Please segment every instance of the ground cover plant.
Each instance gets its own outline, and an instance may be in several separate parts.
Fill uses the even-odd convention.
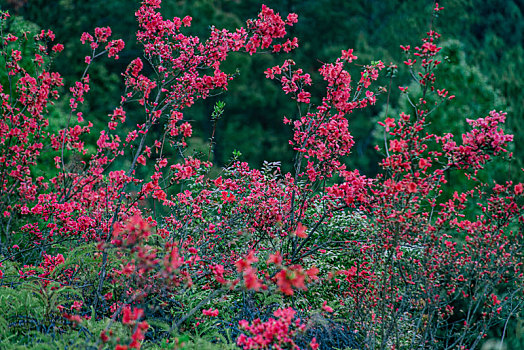
[[[512,158],[508,148],[513,138],[502,129],[507,114],[499,110],[467,121],[471,129],[461,135],[427,132],[434,110],[453,102],[455,93],[436,83],[440,65],[444,65],[435,20],[444,8],[434,3],[431,25],[421,42],[401,45],[406,57],[401,67],[380,61],[360,62],[352,49],[343,50],[336,61],[322,65],[316,83],[325,87],[323,96],[313,96],[309,91],[316,77],[300,68],[289,56],[299,41],[286,33],[298,20],[296,13],[282,16],[266,6],[242,28],[229,30],[212,27],[206,40],[187,34],[192,18],[162,18],[160,0],[144,0],[135,14],[140,28],[136,35],[144,54],[131,60],[122,75],[123,91],[101,131],[83,117],[82,104],[91,88],[89,68],[104,58],[117,59],[126,47],[123,40],[112,37],[110,27],[95,28],[80,38],[86,50],[84,74],[67,88],[59,73],[53,71],[52,59],[67,47],[54,42],[54,33],[45,29],[35,35],[8,32],[9,13],[2,13],[1,52],[0,186],[0,308],[1,339],[7,348],[170,349],[180,348],[443,349],[476,349],[493,335],[501,345],[509,335],[516,346],[523,342],[519,323],[523,302],[523,183],[492,183],[484,180],[484,170],[496,159]],[[292,173],[281,172],[279,163],[267,163],[255,170],[234,154],[230,163],[217,174],[212,171],[213,134],[208,152],[194,152],[186,146],[193,129],[183,113],[198,101],[224,91],[237,73],[225,73],[220,67],[228,56],[241,52],[245,54],[283,54],[282,64],[261,69],[296,105],[296,113],[282,117],[291,134],[289,144],[296,154]],[[345,165],[355,141],[350,132],[352,115],[379,102],[385,105],[385,117],[378,122],[383,131],[376,149],[382,154],[381,173],[372,179]],[[399,69],[408,69],[414,81],[398,86],[410,107],[393,115],[388,109],[392,80]],[[464,179],[451,197],[441,190],[451,172]],[[219,102],[210,116],[217,129],[228,107]],[[66,108],[67,120],[54,120]]]

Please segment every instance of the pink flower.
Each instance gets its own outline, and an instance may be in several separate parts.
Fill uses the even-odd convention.
[[[409,193],[413,193],[417,192],[417,186],[414,182],[410,182],[407,186],[407,189]]]
[[[349,49],[347,50],[342,50],[342,54],[341,57],[342,59],[347,61],[350,63],[354,60],[358,59],[357,58],[357,56],[353,55],[353,49]]]
[[[429,168],[427,167],[431,166],[431,162],[424,158],[420,158],[422,159],[419,159],[419,163],[418,164],[419,168],[424,169]]]
[[[382,125],[385,125],[386,129],[387,132],[388,130],[389,132],[390,128],[395,127],[395,119],[387,117]]]
[[[138,163],[145,166],[146,164],[146,159],[144,155],[140,155],[137,159],[137,163]]]
[[[286,22],[287,25],[291,26],[296,23],[298,22],[298,15],[294,13],[289,13],[291,14],[288,14]]]
[[[327,301],[324,301],[322,307],[322,309],[326,311],[327,312],[332,313],[333,311],[333,309],[329,306],[327,305]]]
[[[310,93],[305,91],[301,91],[298,95],[297,97],[297,101],[300,102],[306,103],[310,103],[310,99],[311,95]]]
[[[246,269],[243,274],[244,280],[245,285],[247,289],[256,290],[260,290],[263,286],[261,282],[258,278],[256,274],[256,269],[249,267],[251,268]]]
[[[166,158],[163,158],[159,160],[158,163],[159,168],[163,168],[163,167],[167,166],[168,162]]]
[[[270,263],[273,264],[279,265],[281,264],[283,260],[282,257],[279,252],[274,253],[276,254],[271,254],[267,262],[269,265]]]
[[[314,337],[311,341],[309,345],[310,346],[312,350],[317,350],[319,347],[319,345],[316,340],[316,337]]]
[[[83,302],[79,301],[74,301],[73,305],[71,307],[71,311],[74,310],[80,310],[83,304]]]
[[[209,309],[205,310],[207,309],[202,310],[202,314],[206,316],[215,317],[217,317],[219,313],[218,309],[214,309],[210,308]]]
[[[228,202],[234,202],[236,199],[235,195],[226,191],[222,191],[221,193],[221,197],[223,201],[223,202],[227,203]]]
[[[307,238],[308,234],[307,236],[306,230],[307,232],[307,227],[303,225],[303,224],[299,222],[296,229],[294,233],[297,237],[302,238]]]
[[[113,40],[108,43],[105,48],[105,49],[109,51],[108,55],[109,59],[111,57],[115,57],[115,59],[119,59],[118,53],[124,49],[125,45],[124,41],[120,39],[116,40]]]
[[[188,16],[186,16],[182,19],[182,23],[187,27],[191,26],[192,17]]]
[[[60,44],[56,44],[52,47],[52,51],[58,53],[62,51],[63,51],[64,47],[64,45]]]
[[[89,33],[85,32],[81,35],[81,37],[80,42],[81,40],[82,44],[85,44],[86,41],[91,43],[92,42],[95,40],[93,38]]]
[[[128,325],[132,325],[136,323],[136,321],[140,319],[143,315],[144,314],[143,309],[137,308],[133,308],[132,310],[129,305],[124,308],[123,312],[122,323]]]
[[[107,42],[108,38],[111,36],[112,32],[110,27],[98,27],[96,28],[95,29],[95,36],[99,42]]]

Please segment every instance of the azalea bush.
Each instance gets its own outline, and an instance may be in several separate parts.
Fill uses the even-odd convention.
[[[323,96],[313,96],[308,90],[317,77],[303,70],[289,56],[299,39],[287,37],[288,28],[298,21],[296,13],[283,17],[264,5],[257,17],[234,31],[212,27],[207,40],[186,34],[192,18],[163,19],[159,0],[145,0],[136,12],[143,55],[131,60],[122,75],[124,91],[99,131],[82,114],[84,98],[92,88],[88,69],[102,59],[118,59],[126,44],[113,36],[109,27],[97,28],[81,36],[86,52],[84,74],[75,82],[66,84],[52,66],[53,58],[65,49],[50,31],[9,33],[9,13],[2,13],[1,52],[2,70],[0,136],[0,306],[7,311],[0,315],[2,338],[14,347],[70,347],[100,349],[224,347],[251,349],[273,348],[478,349],[493,328],[498,327],[501,344],[511,331],[518,335],[515,323],[522,313],[524,277],[523,258],[524,187],[523,183],[484,183],[481,174],[493,158],[512,158],[507,148],[513,138],[502,129],[507,114],[497,111],[468,121],[471,129],[462,135],[426,132],[434,110],[453,102],[454,93],[434,84],[442,61],[434,21],[420,44],[400,46],[407,56],[402,66],[409,71],[418,89],[412,92],[407,81],[398,86],[411,107],[397,115],[388,114],[389,96],[398,66],[380,61],[360,62],[352,49],[343,50],[339,58],[320,67],[317,83],[325,87]],[[290,132],[289,144],[296,154],[292,172],[283,174],[277,161],[255,170],[234,154],[229,165],[217,174],[211,162],[212,138],[206,155],[187,148],[192,132],[191,120],[186,120],[183,112],[200,100],[225,91],[235,75],[220,68],[230,54],[284,54],[281,64],[260,71],[280,86],[296,106],[296,114],[282,117]],[[382,154],[381,173],[372,179],[344,165],[354,143],[351,133],[351,114],[378,103],[386,104],[385,118],[379,122],[383,132],[376,150]],[[449,197],[442,190],[449,172],[456,172],[468,186]],[[211,117],[217,128],[228,107],[218,102]],[[432,12],[435,19],[443,8],[436,4]],[[65,127],[57,127],[56,116],[62,117]]]

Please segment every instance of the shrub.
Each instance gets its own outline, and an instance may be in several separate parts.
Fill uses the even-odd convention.
[[[0,121],[1,304],[8,312],[0,318],[4,338],[14,346],[47,345],[118,349],[189,346],[193,344],[234,343],[245,348],[333,347],[335,338],[349,348],[429,349],[476,348],[492,327],[503,324],[503,339],[507,324],[522,310],[523,276],[522,253],[523,183],[487,184],[478,177],[492,158],[504,156],[512,137],[501,129],[506,113],[494,111],[484,118],[467,121],[472,129],[458,138],[448,133],[427,133],[433,109],[454,99],[444,87],[434,85],[440,63],[439,34],[431,27],[419,47],[401,46],[407,56],[405,63],[420,91],[413,93],[399,86],[412,109],[382,119],[383,143],[376,150],[383,152],[382,173],[371,179],[343,165],[354,143],[350,130],[350,114],[374,104],[389,91],[397,66],[378,61],[356,66],[353,49],[343,50],[336,62],[324,64],[319,71],[326,95],[313,97],[307,90],[314,79],[290,59],[265,70],[267,78],[276,80],[297,105],[296,116],[283,118],[294,132],[289,142],[296,154],[293,173],[282,173],[278,164],[266,163],[259,171],[235,158],[218,176],[211,176],[210,155],[192,154],[186,147],[193,130],[183,111],[213,93],[225,90],[233,76],[222,71],[221,64],[233,51],[254,54],[262,50],[288,53],[298,46],[296,38],[286,38],[286,28],[297,22],[295,13],[283,18],[265,5],[256,19],[234,31],[212,29],[206,41],[183,33],[192,18],[165,20],[160,13],[160,0],[144,0],[136,15],[140,28],[136,39],[144,46],[144,56],[133,59],[122,74],[126,88],[102,131],[95,131],[81,113],[84,96],[90,91],[89,67],[105,55],[117,60],[126,43],[112,38],[109,26],[81,36],[88,49],[85,72],[61,98],[62,78],[50,69],[53,57],[64,49],[47,30],[33,36],[2,33],[2,62],[7,74],[1,86],[2,114]],[[447,171],[462,173],[469,188],[448,198],[441,194]],[[49,113],[61,113],[67,107],[67,126],[58,130],[50,127]],[[224,104],[217,104],[212,117],[216,120],[224,113]],[[374,87],[381,74],[390,81],[388,87]],[[90,133],[98,133],[96,145],[85,144]],[[135,128],[128,115],[143,115]],[[20,49],[34,44],[34,54]],[[1,14],[3,25],[10,19],[7,13]],[[436,4],[434,16],[443,9]]]

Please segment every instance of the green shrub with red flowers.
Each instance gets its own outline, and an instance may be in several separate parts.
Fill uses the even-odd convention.
[[[122,75],[123,91],[101,131],[83,118],[83,101],[91,89],[89,68],[105,57],[116,60],[125,48],[124,40],[113,38],[110,27],[96,28],[79,38],[86,47],[85,73],[64,92],[65,81],[51,67],[53,56],[64,50],[50,31],[17,34],[0,32],[2,76],[0,134],[0,306],[5,312],[0,318],[2,342],[13,348],[163,349],[215,347],[254,349],[344,348],[357,349],[478,349],[494,326],[501,330],[500,342],[517,326],[524,300],[523,233],[524,212],[523,183],[492,184],[482,181],[482,173],[494,158],[511,158],[507,148],[513,138],[502,129],[506,113],[494,111],[480,119],[466,120],[470,128],[460,136],[443,131],[428,132],[434,108],[451,103],[455,94],[436,84],[441,63],[439,37],[432,25],[419,46],[401,46],[407,56],[405,63],[418,89],[399,86],[409,106],[397,114],[388,113],[388,98],[397,66],[377,61],[360,63],[353,49],[344,50],[336,61],[323,64],[318,73],[325,95],[315,97],[308,91],[316,78],[288,58],[264,71],[297,104],[296,114],[282,119],[292,132],[288,145],[297,153],[292,172],[283,174],[278,163],[267,163],[255,170],[236,156],[218,175],[211,171],[212,145],[206,154],[187,149],[193,126],[183,115],[196,101],[224,91],[234,77],[220,68],[231,52],[288,54],[299,45],[297,38],[287,38],[287,29],[299,20],[294,13],[283,17],[266,6],[246,26],[232,31],[211,27],[207,40],[186,34],[192,18],[163,19],[159,0],[144,0],[136,13],[139,29],[136,36],[144,54],[131,60]],[[344,165],[354,143],[351,133],[351,114],[378,103],[386,103],[385,117],[378,123],[384,130],[376,149],[383,153],[382,172],[372,179]],[[462,175],[462,187],[449,198],[441,191],[450,171]],[[65,127],[52,128],[50,118],[57,109],[65,119]],[[219,102],[211,117],[216,121],[228,110]],[[127,117],[139,113],[142,117],[136,126]],[[1,13],[2,24],[9,22],[9,14]],[[381,78],[389,82],[388,87],[377,86]],[[95,134],[96,144],[85,144]],[[435,4],[434,17],[443,9]]]

